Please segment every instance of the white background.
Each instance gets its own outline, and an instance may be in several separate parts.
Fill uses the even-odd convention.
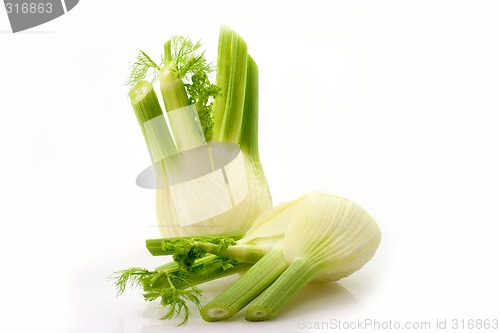
[[[215,332],[303,332],[306,325],[337,319],[346,321],[369,318],[383,322],[432,322],[446,319],[449,332],[453,319],[500,319],[499,269],[500,137],[500,3],[493,1],[82,1],[67,15],[23,33],[11,34],[5,10],[0,9],[0,233],[2,332],[165,332],[169,330]],[[148,163],[148,154],[122,84],[138,48],[159,56],[164,42],[175,33],[202,39],[209,57],[215,61],[219,24],[226,24],[243,36],[260,69],[260,151],[275,204],[318,189],[333,192],[356,201],[376,218],[384,234],[377,256],[359,272],[335,284],[307,287],[273,322],[245,323],[244,312],[226,323],[204,323],[196,312],[187,327],[175,328],[177,321],[163,322],[156,320],[162,313],[157,304],[146,304],[135,291],[117,299],[107,278],[113,271],[131,266],[156,267],[159,259],[148,256],[143,240],[156,236],[153,192],[136,187],[134,178]],[[206,296],[215,296],[227,281],[205,285]]]

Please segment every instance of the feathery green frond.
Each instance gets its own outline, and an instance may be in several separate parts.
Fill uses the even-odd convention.
[[[160,69],[161,64],[163,63],[163,59],[161,60],[160,65],[153,61],[151,57],[144,52],[145,51],[140,50],[134,62],[131,66],[131,71],[125,83],[132,88],[141,80],[146,80],[153,84],[157,80]]]

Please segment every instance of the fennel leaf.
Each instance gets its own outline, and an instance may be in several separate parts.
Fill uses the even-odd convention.
[[[206,248],[210,247],[212,253],[216,253],[226,249],[230,246],[237,244],[233,238],[224,236],[200,236],[202,237],[182,238],[162,239],[161,246],[162,250],[169,253],[172,253],[174,261],[178,263],[182,271],[189,271],[197,259],[202,258],[207,253]]]
[[[178,78],[183,79],[185,83],[187,78],[188,82],[193,74],[201,72],[208,74],[212,73],[214,70],[214,66],[207,61],[203,52],[200,53],[200,49],[202,45],[200,41],[194,42],[188,37],[177,35],[170,39],[169,44],[166,48],[170,47],[170,50],[166,50],[166,65],[168,65],[170,69],[176,72]]]
[[[124,83],[132,88],[140,81],[148,79],[152,84],[158,79],[158,75],[160,70],[163,63],[163,59],[161,60],[160,65],[153,61],[151,57],[144,52],[145,51],[140,50],[134,62],[130,67],[131,71],[128,78]]]
[[[165,53],[158,64],[148,54],[140,50],[135,60],[130,67],[130,73],[124,84],[131,87],[131,89],[141,81],[146,80],[153,84],[157,81],[161,71],[166,68],[172,72],[176,78],[181,79],[187,91],[189,103],[195,105],[204,135],[206,141],[211,141],[213,134],[213,128],[214,124],[213,115],[213,102],[216,97],[220,95],[221,89],[214,84],[210,84],[209,75],[214,72],[214,68],[213,64],[208,62],[204,53],[200,51],[201,45],[200,41],[195,42],[188,37],[177,35],[171,38],[165,45]]]
[[[197,110],[201,126],[203,130],[206,141],[211,141],[213,136],[213,128],[214,124],[213,113],[213,102],[215,98],[221,95],[219,86],[210,83],[208,76],[205,72],[196,72],[191,77],[191,83],[185,84],[190,103],[195,105]]]
[[[160,304],[169,309],[167,313],[160,319],[165,320],[170,319],[176,316],[182,317],[182,321],[179,324],[179,326],[187,323],[190,312],[188,302],[193,303],[199,311],[201,307],[200,297],[203,297],[201,292],[196,286],[186,287],[188,275],[184,272],[178,271],[166,272],[168,271],[148,271],[147,269],[135,267],[120,271],[115,272],[111,278],[115,280],[114,284],[117,289],[117,296],[124,294],[127,286],[136,287],[141,286],[144,291],[143,297],[147,301],[153,301],[160,298]]]
[[[165,45],[165,56],[167,64],[171,70],[175,72],[178,78],[183,80],[188,96],[189,103],[195,105],[204,135],[206,141],[211,141],[213,134],[213,100],[220,95],[221,89],[214,84],[210,83],[209,76],[214,70],[214,66],[207,61],[204,52],[200,53],[201,41],[193,42],[189,37],[179,36],[175,36]]]
[[[202,236],[198,237],[163,239],[161,243],[162,250],[173,254],[174,261],[158,267],[153,272],[143,268],[135,267],[115,272],[111,277],[117,290],[117,296],[124,294],[127,287],[140,288],[144,291],[143,296],[146,301],[152,301],[160,299],[160,304],[167,308],[167,313],[160,319],[167,320],[176,316],[183,318],[179,325],[183,325],[187,323],[190,311],[188,303],[192,303],[198,310],[202,307],[200,300],[203,296],[196,285],[225,275],[232,270],[237,269],[238,262],[229,258],[220,257],[206,252],[204,247],[209,246],[212,252],[222,251],[235,244],[235,239],[227,236]]]

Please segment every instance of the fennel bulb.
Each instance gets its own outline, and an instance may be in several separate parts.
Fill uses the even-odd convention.
[[[327,193],[318,192],[309,194],[294,201],[279,214],[280,220],[279,232],[275,245],[238,280],[224,292],[206,305],[201,310],[202,317],[208,321],[216,321],[228,319],[258,296],[257,300],[248,310],[246,319],[250,321],[259,321],[271,319],[295,294],[311,281],[335,281],[350,275],[365,265],[375,253],[381,239],[381,232],[373,218],[358,205],[344,198]],[[272,216],[269,211],[265,215]]]
[[[166,43],[163,63],[158,65],[142,51],[128,81],[134,85],[129,95],[152,159],[158,184],[156,188],[156,210],[159,229],[162,237],[174,237],[247,231],[258,215],[272,206],[271,196],[258,151],[258,67],[247,52],[247,46],[241,37],[226,27],[222,27],[220,32],[217,68],[216,85],[211,84],[208,79],[211,69],[204,57],[198,50],[201,45],[183,37],[174,37]],[[213,165],[215,143],[224,143],[238,147],[239,152],[231,163],[216,169]],[[151,83],[144,81],[148,68],[154,70],[159,81],[167,118],[163,113]],[[183,182],[174,183],[171,178],[178,178],[203,164],[212,169],[194,175]],[[204,148],[207,161],[196,159],[190,162],[189,158],[194,150]]]

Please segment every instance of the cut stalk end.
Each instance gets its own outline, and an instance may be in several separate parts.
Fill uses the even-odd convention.
[[[129,93],[129,96],[132,104],[136,104],[140,102],[152,89],[152,85],[149,82],[145,81],[139,81],[131,90]]]
[[[267,308],[262,306],[252,306],[247,312],[245,319],[248,321],[255,322],[268,320],[274,317],[275,316],[275,312],[270,309]]]
[[[275,281],[288,266],[282,254],[280,249],[273,249],[267,253],[263,258],[256,263],[239,279],[225,291],[207,304],[202,309],[202,315],[214,321],[227,319],[242,309],[252,301]],[[226,308],[228,312],[223,315],[220,312]],[[213,314],[212,318],[209,314]]]
[[[226,306],[218,305],[213,305],[209,306],[206,306],[202,308],[200,313],[202,317],[205,321],[212,322],[224,320],[231,318],[231,317],[237,312],[232,309]]]
[[[131,90],[129,93],[130,100],[135,113],[137,119],[140,125],[162,114],[162,111],[155,92],[150,82],[144,81],[139,81]]]
[[[270,287],[265,290],[251,307],[247,311],[246,319],[250,321],[262,321],[270,319],[275,316],[283,306],[289,302],[302,288],[315,278],[317,267],[313,265],[305,258],[299,258],[292,262],[288,268],[278,277]]]

